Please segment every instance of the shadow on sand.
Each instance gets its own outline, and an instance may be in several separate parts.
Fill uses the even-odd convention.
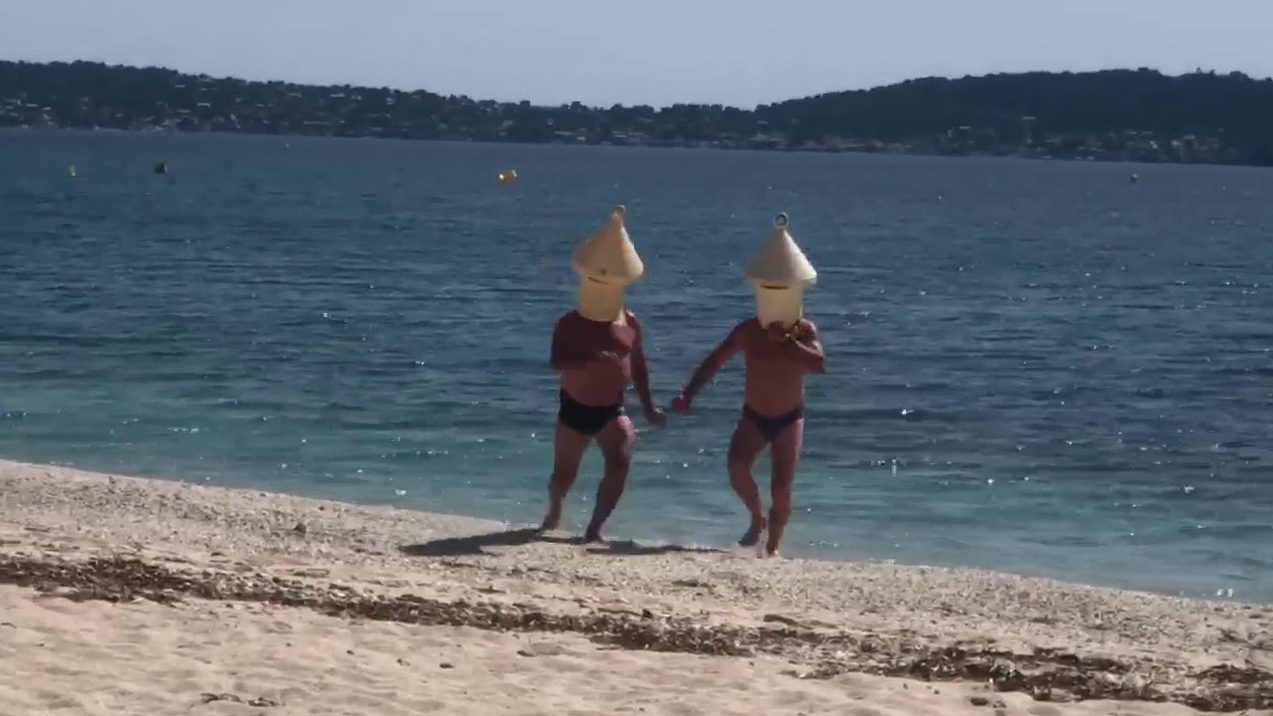
[[[592,545],[588,546],[588,551],[594,554],[614,556],[647,556],[684,553],[689,554],[698,554],[719,553],[723,550],[699,547],[690,547],[675,545],[644,545],[628,540],[610,541],[603,544]]]
[[[408,556],[434,557],[476,555],[488,554],[485,548],[496,547],[512,547],[525,545],[536,542],[553,542],[564,543],[569,541],[551,537],[534,528],[523,528],[463,537],[445,538],[417,544],[401,546],[400,551]]]
[[[401,546],[400,550],[404,555],[420,557],[445,557],[490,555],[486,548],[499,547],[516,547],[539,542],[557,544],[584,545],[583,539],[576,537],[563,537],[546,534],[535,528],[521,528],[464,537],[445,538],[417,544]],[[644,545],[628,540],[585,545],[589,553],[614,556],[647,556],[678,553],[717,553],[721,550],[671,545]]]

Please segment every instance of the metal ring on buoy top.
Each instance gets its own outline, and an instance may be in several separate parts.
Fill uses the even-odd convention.
[[[774,225],[780,229],[785,229],[789,224],[789,217],[787,213],[783,212],[775,216]]]

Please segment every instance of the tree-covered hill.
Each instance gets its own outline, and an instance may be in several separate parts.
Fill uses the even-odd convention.
[[[551,107],[377,87],[320,86],[191,75],[166,69],[121,67],[87,62],[59,63],[0,62],[0,126],[49,126],[71,128],[153,129],[484,141],[543,142],[832,151],[1011,155],[1049,158],[1232,163],[1273,165],[1273,80],[1203,72],[1171,77],[1148,69],[1074,73],[1022,73],[956,79],[924,78],[867,90],[830,93],[747,109],[710,105],[588,107],[580,103]]]

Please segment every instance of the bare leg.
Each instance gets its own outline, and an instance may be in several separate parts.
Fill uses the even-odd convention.
[[[597,436],[598,444],[603,452],[605,464],[604,475],[598,489],[594,511],[591,521],[585,533],[585,542],[601,542],[601,529],[618,503],[624,491],[636,440],[636,432],[631,420],[625,415],[617,418],[609,423]]]
[[[771,556],[778,556],[779,546],[792,509],[792,489],[802,447],[804,420],[800,419],[782,431],[775,439],[771,447],[772,474],[771,479],[771,496],[772,500],[769,524],[769,535],[766,551]]]
[[[758,456],[765,449],[765,442],[757,427],[745,417],[740,419],[731,438],[727,460],[727,464],[731,487],[743,502],[749,512],[751,520],[750,526],[739,542],[740,546],[749,547],[755,546],[766,527],[766,522],[758,486],[752,475],[752,468]]]
[[[554,447],[554,465],[549,484],[550,505],[540,529],[547,531],[556,529],[560,524],[563,500],[575,482],[583,455],[591,441],[589,436],[579,433],[559,423],[556,427]]]

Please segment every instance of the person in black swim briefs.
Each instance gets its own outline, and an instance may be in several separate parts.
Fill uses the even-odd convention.
[[[620,321],[608,323],[591,320],[573,311],[558,322],[554,332],[551,365],[561,373],[560,403],[555,443],[554,469],[550,482],[550,506],[542,525],[545,530],[556,529],[560,523],[563,501],[575,481],[583,454],[594,440],[601,449],[605,460],[605,474],[598,489],[594,513],[585,533],[585,542],[601,541],[601,528],[619,501],[624,490],[636,437],[634,426],[625,413],[623,393],[630,378],[642,403],[647,423],[661,427],[666,421],[664,414],[655,407],[650,393],[648,368],[643,349],[641,324],[633,313],[626,310]]]
[[[576,480],[583,454],[594,440],[603,452],[605,467],[591,520],[585,532],[585,542],[601,542],[601,529],[623,494],[636,440],[635,427],[624,411],[624,392],[630,380],[634,384],[648,423],[661,427],[667,419],[655,406],[650,391],[648,366],[645,358],[642,327],[636,315],[623,306],[623,289],[642,275],[644,269],[623,225],[623,207],[617,208],[608,227],[575,249],[571,262],[581,278],[577,309],[561,317],[553,331],[550,366],[561,375],[552,475],[549,481],[549,507],[541,525],[543,530],[556,530],[560,524],[564,499]]]
[[[727,460],[730,483],[750,513],[751,524],[739,542],[744,546],[756,546],[767,529],[766,555],[776,557],[791,512],[792,488],[803,441],[805,397],[804,384],[805,374],[825,372],[823,349],[815,325],[801,314],[803,288],[812,283],[816,273],[786,231],[787,217],[780,214],[768,244],[747,271],[757,293],[757,317],[740,322],[702,362],[671,407],[677,412],[689,412],[694,397],[737,352],[744,353],[746,373],[743,411],[731,438]],[[766,517],[752,468],[759,455],[767,446],[771,451],[771,509]]]
[[[744,352],[746,370],[744,406],[730,442],[727,463],[731,486],[750,512],[751,524],[739,542],[742,546],[755,546],[768,528],[767,555],[776,556],[791,509],[791,493],[803,440],[804,416],[804,375],[824,372],[824,356],[814,323],[803,318],[791,331],[776,323],[762,329],[758,319],[752,318],[737,325],[720,345],[707,356],[673,404],[673,411],[687,413],[697,392],[738,352]],[[771,451],[771,509],[766,517],[757,483],[751,473],[754,462],[767,446]]]

